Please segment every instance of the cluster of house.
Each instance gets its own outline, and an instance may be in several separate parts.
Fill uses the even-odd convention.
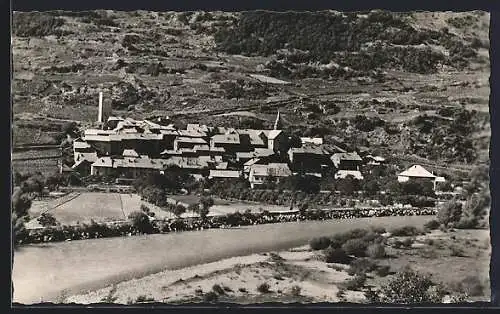
[[[240,129],[213,127],[197,124],[188,124],[185,129],[177,129],[174,125],[146,120],[139,121],[129,118],[109,117],[99,129],[86,129],[83,136],[73,141],[74,161],[73,169],[84,176],[89,175],[114,176],[124,180],[132,180],[149,173],[163,173],[170,167],[177,167],[197,178],[238,178],[243,177],[248,180],[253,188],[266,183],[271,178],[275,183],[282,178],[297,174],[312,175],[321,177],[327,174],[339,179],[351,176],[359,180],[363,179],[362,166],[374,167],[385,162],[384,158],[363,153],[347,151],[336,145],[325,146],[321,138],[301,138],[300,145],[296,143],[292,145],[290,138],[281,129],[281,118],[278,112],[273,130]]]

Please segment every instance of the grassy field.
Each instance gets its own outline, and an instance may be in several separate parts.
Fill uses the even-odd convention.
[[[230,257],[277,250],[283,250],[306,244],[311,238],[343,232],[355,228],[378,226],[389,228],[396,225],[412,225],[420,227],[432,218],[428,216],[414,216],[410,217],[387,217],[379,218],[304,222],[262,225],[230,229],[216,229],[203,231],[142,236],[100,239],[22,246],[14,252],[14,263],[12,277],[14,288],[13,302],[29,303],[52,300],[57,302],[62,297],[97,289],[123,281],[141,277],[168,269],[176,269],[215,261]]]

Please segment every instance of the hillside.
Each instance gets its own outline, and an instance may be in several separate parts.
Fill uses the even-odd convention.
[[[489,14],[484,12],[403,13],[375,12],[341,13],[332,11],[275,13],[258,11],[235,13],[213,12],[128,12],[106,11],[72,12],[15,12],[13,18],[13,79],[14,144],[59,142],[63,124],[73,120],[87,126],[97,119],[97,91],[104,90],[105,101],[111,102],[115,114],[138,118],[169,116],[180,125],[190,121],[225,125],[270,126],[278,108],[283,115],[288,130],[306,135],[325,135],[327,143],[338,138],[353,146],[365,146],[376,152],[405,159],[419,157],[443,164],[471,164],[487,162],[489,143]]]

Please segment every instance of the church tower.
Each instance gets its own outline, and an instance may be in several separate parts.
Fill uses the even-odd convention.
[[[283,125],[281,118],[280,112],[278,109],[278,111],[274,125],[274,130],[282,130],[280,129],[284,126]]]

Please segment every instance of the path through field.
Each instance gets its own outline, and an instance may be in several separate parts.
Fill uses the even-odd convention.
[[[15,252],[12,278],[14,286],[13,302],[34,303],[41,301],[57,301],[60,296],[74,294],[96,289],[134,278],[138,278],[167,269],[173,269],[211,262],[230,257],[262,252],[287,249],[305,244],[314,237],[342,232],[355,228],[364,228],[374,225],[390,228],[397,226],[412,225],[420,227],[433,216],[411,216],[401,217],[360,218],[347,220],[314,221],[251,226],[232,229],[215,229],[203,231],[166,234],[76,241],[23,246]]]

